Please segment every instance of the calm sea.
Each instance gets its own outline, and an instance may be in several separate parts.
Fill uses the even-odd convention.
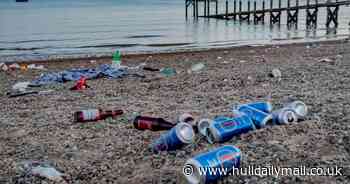
[[[13,0],[0,0],[0,61],[45,59],[55,57],[68,57],[87,56],[111,54],[116,48],[128,53],[169,51],[178,50],[224,47],[251,44],[279,43],[283,41],[304,41],[333,38],[349,35],[350,7],[342,7],[339,14],[340,24],[336,35],[326,35],[325,22],[326,17],[324,9],[320,10],[319,15],[318,30],[309,32],[305,30],[305,11],[301,12],[299,16],[300,22],[297,30],[287,30],[285,24],[286,20],[283,18],[281,27],[270,28],[269,24],[257,25],[243,23],[241,24],[231,21],[200,18],[197,22],[190,17],[186,21],[185,16],[184,0],[31,0],[27,3],[17,3]],[[224,3],[219,3],[219,11],[224,13]],[[229,1],[231,9],[233,0]],[[263,0],[258,0],[259,5]],[[301,0],[300,4],[305,3]]]

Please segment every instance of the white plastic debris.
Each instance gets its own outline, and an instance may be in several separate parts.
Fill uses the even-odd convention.
[[[41,95],[46,95],[51,94],[56,91],[52,90],[45,90],[43,91],[39,91],[38,94]]]
[[[136,66],[132,67],[124,65],[117,65],[119,66],[115,65],[113,66],[119,69],[135,70],[138,70],[144,67],[145,65],[146,67],[146,63],[144,63],[146,62],[142,63]]]
[[[12,86],[12,90],[14,91],[18,91],[22,92],[26,91],[26,90],[28,87],[30,83],[31,82],[19,82],[17,83]]]
[[[27,66],[28,69],[32,69],[43,70],[45,69],[43,65],[42,65],[31,64]]]
[[[21,170],[27,174],[34,175],[32,176],[37,176],[49,179],[50,180],[63,183],[66,183],[62,177],[63,175],[62,173],[58,171],[53,167],[49,164],[45,162],[33,161],[24,161],[19,164],[20,170]]]
[[[329,58],[323,58],[318,61],[322,62],[329,63],[333,62],[333,60]]]
[[[4,72],[8,71],[8,66],[4,63],[0,63],[0,70],[4,71]]]
[[[188,73],[197,72],[199,72],[206,67],[205,66],[203,63],[198,63],[193,65],[192,65],[190,70],[188,70]]]

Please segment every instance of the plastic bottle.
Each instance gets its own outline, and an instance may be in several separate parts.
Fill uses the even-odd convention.
[[[118,50],[116,50],[113,55],[112,64],[113,67],[118,68],[120,67],[121,63],[121,52]]]

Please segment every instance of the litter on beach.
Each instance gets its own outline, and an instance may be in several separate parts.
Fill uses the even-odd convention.
[[[202,63],[199,63],[192,65],[190,69],[189,68],[188,73],[197,72],[199,72],[205,68],[205,65]]]
[[[25,174],[29,174],[35,176],[46,178],[53,181],[62,183],[66,183],[66,182],[63,177],[65,175],[58,171],[48,163],[47,162],[33,161],[24,161],[18,164],[18,166],[19,170]]]
[[[294,122],[300,121],[305,119],[307,115],[307,106],[303,102],[299,101],[294,101],[287,104],[282,108],[272,112],[272,107],[271,103],[267,102],[258,102],[235,105],[232,110],[233,117],[223,116],[216,117],[212,120],[208,119],[204,119],[199,122],[198,127],[200,134],[206,136],[209,143],[220,142],[225,142],[231,139],[235,136],[254,130],[257,128],[264,128],[268,124],[275,125],[290,124]]]
[[[45,67],[42,65],[33,64],[29,64],[29,65],[24,63],[20,64],[15,63],[8,65],[4,63],[0,63],[0,69],[3,71],[8,71],[9,69],[14,70],[19,70],[26,71],[30,69],[33,70],[45,70]]]
[[[54,83],[63,83],[69,81],[76,81],[84,77],[87,79],[94,79],[103,77],[112,78],[119,78],[123,77],[128,74],[127,70],[122,68],[118,68],[112,67],[113,66],[107,64],[103,64],[94,69],[88,69],[90,68],[82,69],[73,69],[67,70],[60,72],[55,72],[42,74],[42,75],[33,81],[32,81],[30,85],[33,86],[39,86]]]
[[[20,91],[22,92],[26,91],[26,90],[30,84],[30,82],[19,82],[17,83],[12,86],[12,90],[15,91]]]
[[[1,71],[5,71],[4,72],[8,71],[9,68],[8,67],[5,63],[0,63],[0,67]]]
[[[41,70],[45,70],[45,67],[42,65],[30,64],[26,67],[29,69]]]
[[[175,73],[177,73],[175,69],[170,67],[165,67],[167,68],[162,68],[160,71],[161,74],[166,77],[171,77],[175,75],[177,74]]]
[[[80,78],[73,87],[70,88],[70,90],[83,90],[87,88],[91,88],[90,87],[87,83],[86,79],[84,76]]]
[[[46,95],[51,94],[55,91],[53,90],[45,90],[41,91],[13,91],[7,94],[9,98],[11,98],[23,96],[34,94],[42,95]]]

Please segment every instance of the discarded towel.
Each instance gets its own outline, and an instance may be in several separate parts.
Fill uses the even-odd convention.
[[[112,65],[104,64],[102,65],[101,65],[95,69],[76,69],[66,70],[62,72],[54,73],[49,73],[43,74],[38,78],[31,82],[30,86],[39,86],[54,83],[56,82],[61,83],[69,81],[76,81],[80,79],[81,77],[85,77],[87,79],[94,79],[102,77],[115,78],[120,78],[127,74],[128,73],[126,69],[122,68],[115,68],[110,66]]]

